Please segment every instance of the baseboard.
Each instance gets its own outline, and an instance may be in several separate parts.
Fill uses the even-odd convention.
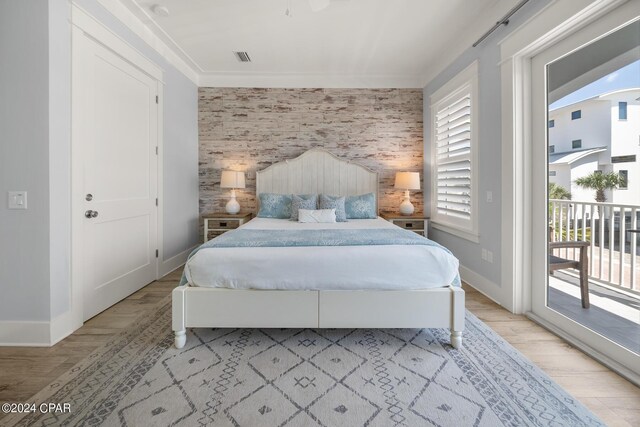
[[[459,268],[461,279],[466,283],[502,307],[502,304],[496,296],[496,293],[500,292],[500,286],[466,267],[460,265]]]
[[[195,246],[184,251],[166,260],[162,261],[159,267],[159,278],[164,276],[170,273],[185,264],[190,253],[200,245],[195,245]]]
[[[40,347],[46,347],[50,346],[50,322],[46,321],[0,321],[0,346],[17,346]]]
[[[51,321],[0,321],[0,346],[50,347],[70,335],[83,324],[77,325],[70,310],[58,316]]]
[[[50,323],[50,345],[52,346],[70,335],[82,326],[82,321],[78,324],[73,315],[74,313],[70,310],[53,319]]]
[[[526,317],[564,340],[573,346],[577,348],[589,356],[636,385],[640,387],[640,375],[617,362],[574,337],[564,331],[556,326],[531,312],[525,313]]]
[[[50,321],[0,321],[0,346],[14,346],[47,347],[52,346],[70,335],[83,324],[78,325],[71,310],[58,316]],[[189,255],[198,245],[192,247],[161,263],[159,267],[159,276],[162,277],[168,274],[184,265]]]

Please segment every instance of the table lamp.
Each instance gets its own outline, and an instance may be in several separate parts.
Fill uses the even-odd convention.
[[[239,213],[240,209],[240,205],[236,199],[235,189],[245,189],[245,177],[244,172],[232,171],[226,170],[222,172],[220,188],[231,188],[231,196],[230,200],[226,203],[226,212],[230,214],[235,214]]]
[[[410,197],[409,190],[420,190],[420,177],[418,172],[397,172],[395,178],[395,188],[405,190],[404,199],[400,206],[400,213],[403,215],[411,215],[414,211],[414,207],[410,201]]]

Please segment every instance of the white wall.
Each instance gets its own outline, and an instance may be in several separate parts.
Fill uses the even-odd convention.
[[[636,162],[616,163],[611,165],[615,172],[622,170],[628,170],[628,189],[624,190],[620,189],[612,191],[612,194],[608,201],[621,204],[640,205],[640,102],[634,101],[629,101],[627,107],[627,121],[618,120],[618,105],[617,101],[613,101],[613,106],[611,109],[611,116],[612,130],[611,137],[612,143],[611,156],[619,156],[636,155]],[[633,96],[637,97],[638,91]]]
[[[49,217],[50,229],[50,293],[51,319],[56,318],[70,309],[71,290],[69,285],[70,281],[71,247],[70,235],[71,231],[71,201],[70,196],[71,174],[70,150],[71,142],[71,79],[71,45],[69,41],[70,24],[69,20],[70,6],[66,1],[48,0],[49,15],[48,19],[49,51],[48,101],[49,117],[49,193],[50,213]]]
[[[164,135],[164,178],[163,225],[164,241],[163,260],[166,261],[189,251],[200,242],[199,233],[199,187],[198,164],[198,114],[197,87],[176,70],[172,68],[165,68],[165,80],[172,83],[165,86],[164,97],[165,120]]]
[[[501,282],[501,163],[502,159],[501,140],[501,97],[500,48],[497,42],[516,29],[526,20],[549,3],[548,0],[527,3],[511,20],[508,26],[499,28],[495,33],[476,48],[471,47],[424,87],[424,101],[425,181],[431,179],[431,170],[430,166],[431,152],[430,96],[451,79],[475,60],[479,62],[479,98],[478,125],[480,150],[478,154],[479,202],[475,209],[479,217],[480,243],[472,242],[443,231],[432,229],[429,233],[431,238],[449,248],[459,259],[463,267],[463,278],[470,282],[487,282],[499,287]],[[493,264],[481,259],[482,247],[493,252]],[[430,186],[425,185],[425,211],[429,211]],[[493,203],[486,202],[486,191],[492,191]],[[464,277],[466,271],[470,271],[473,278]],[[502,17],[496,16],[496,21]]]
[[[0,292],[0,321],[41,321],[50,319],[49,259],[50,255],[49,238],[49,167],[48,50],[48,15],[47,0],[32,0],[28,1],[0,0],[0,92]],[[24,190],[28,192],[28,210],[8,210],[7,193],[11,190]]]
[[[0,0],[0,54],[3,59],[0,66],[0,186],[0,283],[0,342],[8,342],[6,337],[21,337],[21,328],[44,327],[49,337],[49,321],[68,314],[70,307],[70,190],[71,51],[70,3],[64,0]],[[94,0],[76,0],[77,4],[164,70],[164,252],[165,270],[179,262],[198,241],[198,171],[197,86],[108,12]],[[28,190],[28,209],[24,211],[7,210],[6,199],[7,190]],[[49,343],[43,331],[32,344]]]
[[[573,151],[572,144],[573,140],[582,139],[582,149],[609,146],[609,140],[611,135],[610,102],[606,101],[590,99],[586,101],[580,102],[558,109],[554,110],[549,113],[549,118],[555,120],[555,126],[549,129],[549,145],[555,145],[555,153]],[[577,110],[581,110],[582,117],[580,119],[572,120],[571,113]]]

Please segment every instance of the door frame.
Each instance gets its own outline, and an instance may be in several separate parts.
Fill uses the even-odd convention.
[[[630,16],[629,12],[638,6],[626,0],[604,0],[587,5],[576,2],[552,2],[530,19],[510,36],[500,43],[502,59],[500,63],[502,78],[502,146],[503,150],[502,215],[502,245],[503,249],[501,303],[515,313],[524,313],[530,318],[636,384],[640,385],[640,375],[549,322],[532,313],[532,290],[533,262],[532,240],[534,236],[532,211],[534,186],[532,165],[533,115],[531,96],[532,75],[531,70],[533,57],[553,45],[576,33],[609,13]],[[589,30],[604,33],[596,26],[590,26]]]
[[[78,133],[78,127],[74,122],[74,117],[78,117],[78,103],[74,101],[74,91],[78,86],[77,64],[78,58],[74,56],[75,46],[81,38],[87,37],[112,51],[157,81],[158,99],[157,139],[158,153],[156,157],[157,165],[157,182],[158,204],[156,232],[157,236],[158,257],[156,257],[155,278],[159,279],[163,249],[163,123],[163,97],[164,81],[162,69],[119,36],[114,33],[88,13],[73,3],[71,7],[72,68],[71,87],[72,92],[71,131],[71,261],[71,324],[69,329],[73,331],[83,326],[83,296],[82,269],[84,264],[83,253],[83,204],[82,200],[83,194],[81,143]]]

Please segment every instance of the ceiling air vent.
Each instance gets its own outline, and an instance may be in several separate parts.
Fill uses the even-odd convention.
[[[243,51],[234,51],[234,54],[239,61],[242,62],[251,62],[251,58],[249,56],[247,52]]]

